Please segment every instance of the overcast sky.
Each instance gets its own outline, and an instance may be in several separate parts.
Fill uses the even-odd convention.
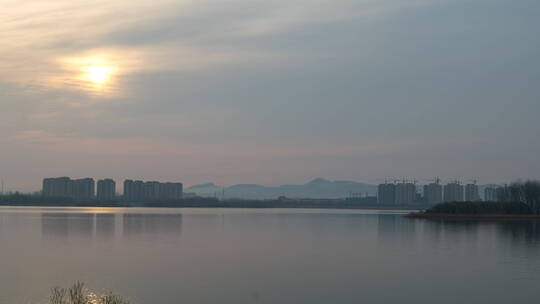
[[[478,179],[480,183],[503,182],[521,178],[540,178],[540,2],[536,0],[226,0],[119,0],[0,0],[0,151],[0,174],[9,190],[39,190],[42,177],[52,176],[128,178],[181,181],[188,185],[212,181],[224,185],[249,182],[270,185],[306,182],[315,177],[376,183],[387,177],[407,177],[425,181],[440,175],[443,179]]]

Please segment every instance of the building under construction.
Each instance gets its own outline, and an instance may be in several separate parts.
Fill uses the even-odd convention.
[[[447,202],[457,202],[464,201],[464,188],[460,181],[456,180],[449,183],[444,186],[444,201]]]
[[[382,205],[403,205],[412,204],[418,201],[417,200],[416,181],[403,180],[399,182],[389,183],[387,181],[383,184],[378,184],[378,203]]]
[[[433,182],[429,184],[423,186],[423,201],[427,204],[434,205],[442,202],[443,200],[443,188],[441,184],[440,183],[440,179],[438,178]]]

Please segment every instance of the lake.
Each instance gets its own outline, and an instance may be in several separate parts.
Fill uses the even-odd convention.
[[[68,208],[0,207],[0,304],[46,303],[49,289],[57,285],[66,286],[79,279],[95,291],[111,290],[126,296],[135,304],[277,303],[281,304],[318,303],[533,303],[540,297],[540,221],[494,222],[442,221],[406,219],[400,211],[274,209],[201,209],[133,208]]]

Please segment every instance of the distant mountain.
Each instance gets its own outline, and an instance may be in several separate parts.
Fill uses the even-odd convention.
[[[194,193],[197,195],[205,197],[212,197],[217,196],[217,194],[222,192],[223,188],[223,187],[218,186],[213,183],[209,183],[205,184],[195,185],[184,189],[185,194],[186,193]]]
[[[195,185],[188,188],[193,191],[197,190],[212,189],[220,189],[222,188],[218,186],[213,183],[207,183],[205,184]]]
[[[185,192],[191,192],[201,196],[213,196],[229,198],[254,199],[274,199],[283,196],[291,198],[344,198],[348,196],[350,192],[376,194],[377,185],[366,184],[352,181],[332,181],[321,178],[317,178],[303,185],[297,185],[291,184],[274,187],[270,187],[254,184],[240,184],[227,187],[221,187],[212,183],[192,186],[185,189]]]

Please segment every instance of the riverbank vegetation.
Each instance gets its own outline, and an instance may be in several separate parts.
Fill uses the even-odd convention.
[[[130,302],[125,299],[121,296],[110,293],[99,295],[89,291],[84,288],[84,283],[80,282],[77,282],[68,288],[55,287],[51,289],[51,293],[49,299],[49,304],[129,304]]]
[[[540,215],[540,181],[533,180],[529,180],[524,182],[520,181],[516,182],[504,187],[502,193],[502,197],[498,200],[505,202],[515,202],[524,204],[528,206],[534,214]]]
[[[438,204],[422,212],[409,213],[409,217],[423,218],[444,217],[476,217],[511,218],[540,218],[540,181],[529,180],[524,182],[520,181],[499,188],[497,196],[498,201],[476,201],[454,202],[447,202]]]
[[[466,202],[449,202],[438,204],[428,209],[423,213],[428,214],[451,214],[455,215],[459,214],[474,215],[482,214],[493,215],[497,214],[502,215],[532,215],[533,213],[532,209],[524,203],[520,202],[495,202],[473,201],[468,201]]]

